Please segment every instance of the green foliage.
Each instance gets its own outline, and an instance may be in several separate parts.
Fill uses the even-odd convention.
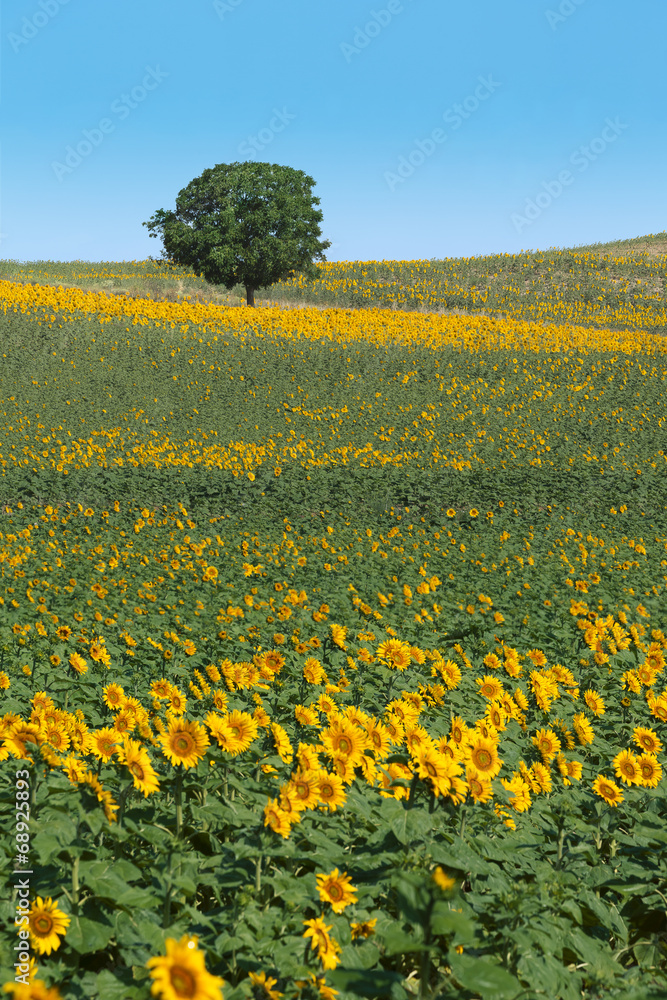
[[[94,789],[35,759],[31,765],[31,892],[56,898],[72,921],[57,951],[39,959],[40,977],[76,1000],[150,1000],[149,958],[164,953],[166,939],[197,933],[209,970],[225,978],[224,1000],[258,1000],[248,973],[265,971],[288,1000],[318,1000],[323,970],[303,938],[304,920],[323,917],[340,949],[340,965],[324,977],[339,999],[518,1000],[656,1000],[667,991],[665,787],[623,787],[624,800],[613,810],[592,793],[591,783],[649,714],[645,697],[622,689],[619,674],[640,664],[651,640],[665,646],[666,515],[664,354],[647,360],[630,351],[490,352],[264,336],[260,313],[254,333],[241,340],[228,325],[184,329],[63,313],[43,322],[21,311],[0,317],[2,368],[0,379],[0,668],[12,681],[0,694],[0,714],[29,718],[35,691],[46,691],[61,711],[80,711],[91,729],[114,723],[100,688],[114,681],[150,709],[150,683],[164,676],[188,693],[188,717],[203,718],[213,706],[210,693],[198,699],[188,684],[211,663],[248,662],[261,650],[281,648],[286,661],[275,686],[225,688],[229,710],[254,711],[256,694],[292,743],[317,742],[319,731],[297,721],[293,709],[326,691],[303,678],[304,657],[318,656],[332,681],[348,673],[335,698],[340,707],[378,714],[390,700],[433,685],[430,658],[402,673],[358,655],[392,636],[458,663],[462,682],[424,710],[424,722],[435,741],[448,734],[452,716],[480,719],[486,707],[477,682],[487,656],[514,645],[524,661],[535,650],[573,671],[582,696],[563,694],[548,713],[531,704],[525,730],[513,719],[501,735],[503,775],[540,759],[530,735],[559,717],[567,728],[590,686],[607,704],[591,745],[575,749],[583,767],[582,782],[555,783],[523,813],[512,813],[505,786],[494,780],[494,803],[456,806],[414,780],[403,799],[386,798],[356,775],[337,811],[309,810],[285,840],[263,823],[263,808],[293,771],[266,734],[234,759],[217,747],[180,779],[154,743],[149,748],[161,789],[145,798],[120,762],[99,763],[98,778],[118,805],[118,822],[109,822]],[[10,887],[14,865],[15,769],[27,763],[11,757],[0,762],[0,878]],[[633,632],[628,648],[597,655],[579,627],[611,615]],[[358,900],[338,915],[318,895],[316,875],[336,868],[349,874]],[[73,650],[87,652],[94,637],[105,636],[111,667],[94,660],[80,677],[66,665]],[[11,980],[15,937],[10,922],[0,930],[0,976]],[[347,627],[346,650],[331,641],[331,623]],[[439,866],[454,882],[445,890],[432,877]],[[529,695],[529,661],[515,685]],[[353,936],[352,923],[373,923],[366,936]],[[217,463],[214,444],[239,460]],[[405,748],[385,765],[410,762]],[[218,567],[217,579],[204,576],[204,564]]]
[[[316,273],[314,259],[323,260],[330,241],[320,241],[322,212],[314,207],[321,201],[312,195],[313,178],[293,168],[267,163],[237,162],[230,164],[219,164],[205,171],[177,194],[175,213],[159,209],[145,224],[151,235],[162,239],[166,258],[203,275],[209,283],[223,285],[229,289],[240,283],[246,287],[248,305],[254,305],[254,291],[300,272],[313,277]]]

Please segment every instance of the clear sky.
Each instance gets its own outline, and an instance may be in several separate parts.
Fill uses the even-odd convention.
[[[667,107],[664,69],[667,62],[667,2],[661,0],[527,0],[245,0],[7,0],[1,6],[0,258],[19,260],[137,260],[159,255],[161,245],[141,224],[159,208],[174,209],[176,194],[209,166],[250,159],[292,166],[314,177],[323,212],[322,237],[332,240],[328,260],[424,259],[575,245],[658,232],[667,228]]]

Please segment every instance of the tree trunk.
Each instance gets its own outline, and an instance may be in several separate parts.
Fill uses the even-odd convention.
[[[250,286],[246,286],[247,306],[251,307],[255,307],[254,293],[255,289]]]

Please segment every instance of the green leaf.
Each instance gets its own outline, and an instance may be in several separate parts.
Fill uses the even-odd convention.
[[[433,946],[425,945],[423,939],[423,934],[420,927],[414,929],[421,933],[419,937],[414,933],[410,933],[404,929],[402,925],[395,922],[383,931],[384,951],[387,956],[399,955],[407,953],[430,951]]]
[[[455,935],[456,944],[470,944],[475,938],[475,926],[473,922],[462,914],[450,909],[446,901],[442,900],[436,902],[431,913],[431,929],[433,934],[445,936]]]
[[[431,831],[433,824],[432,818],[427,812],[420,809],[406,809],[401,806],[401,812],[394,819],[391,824],[391,829],[399,842],[406,845],[423,838]]]
[[[523,990],[519,980],[500,966],[485,957],[474,957],[456,954],[450,954],[449,962],[455,979],[466,989],[471,990],[480,996],[482,1000],[511,1000],[519,995]]]
[[[406,1000],[408,995],[402,985],[405,978],[398,973],[374,970],[354,969],[338,969],[327,974],[327,980],[335,989],[372,1000],[379,1000],[379,998],[389,998],[389,1000]]]
[[[366,970],[371,969],[377,965],[380,955],[380,950],[372,941],[365,941],[359,944],[352,944],[344,946],[341,952],[341,960],[343,967],[356,968]]]
[[[529,950],[522,953],[517,966],[517,972],[521,979],[526,982],[536,991],[542,993],[547,997],[558,996],[560,1000],[580,1000],[582,976],[578,971],[566,969],[560,961],[551,955],[543,955]]]
[[[67,944],[80,954],[88,954],[101,951],[107,946],[113,935],[113,928],[110,924],[80,916],[73,916],[67,930],[66,937]]]
[[[62,849],[62,846],[59,839],[53,835],[43,832],[34,835],[31,841],[31,848],[36,851],[41,865],[47,865],[56,858]]]
[[[145,986],[138,984],[133,984],[127,970],[122,970],[125,974],[124,979],[117,978],[110,970],[103,970],[90,976],[90,982],[86,984],[86,996],[100,998],[100,1000],[143,1000],[146,994]]]

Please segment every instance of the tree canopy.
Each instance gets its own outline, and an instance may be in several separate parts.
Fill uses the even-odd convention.
[[[145,225],[153,238],[160,236],[163,242],[163,256],[179,265],[190,267],[209,282],[230,289],[239,283],[245,287],[247,304],[254,307],[254,291],[299,272],[313,278],[316,274],[315,260],[325,260],[324,252],[332,243],[321,240],[319,198],[313,196],[314,179],[298,169],[268,163],[236,162],[231,164],[220,164],[206,170],[177,194],[175,211],[158,210]]]

